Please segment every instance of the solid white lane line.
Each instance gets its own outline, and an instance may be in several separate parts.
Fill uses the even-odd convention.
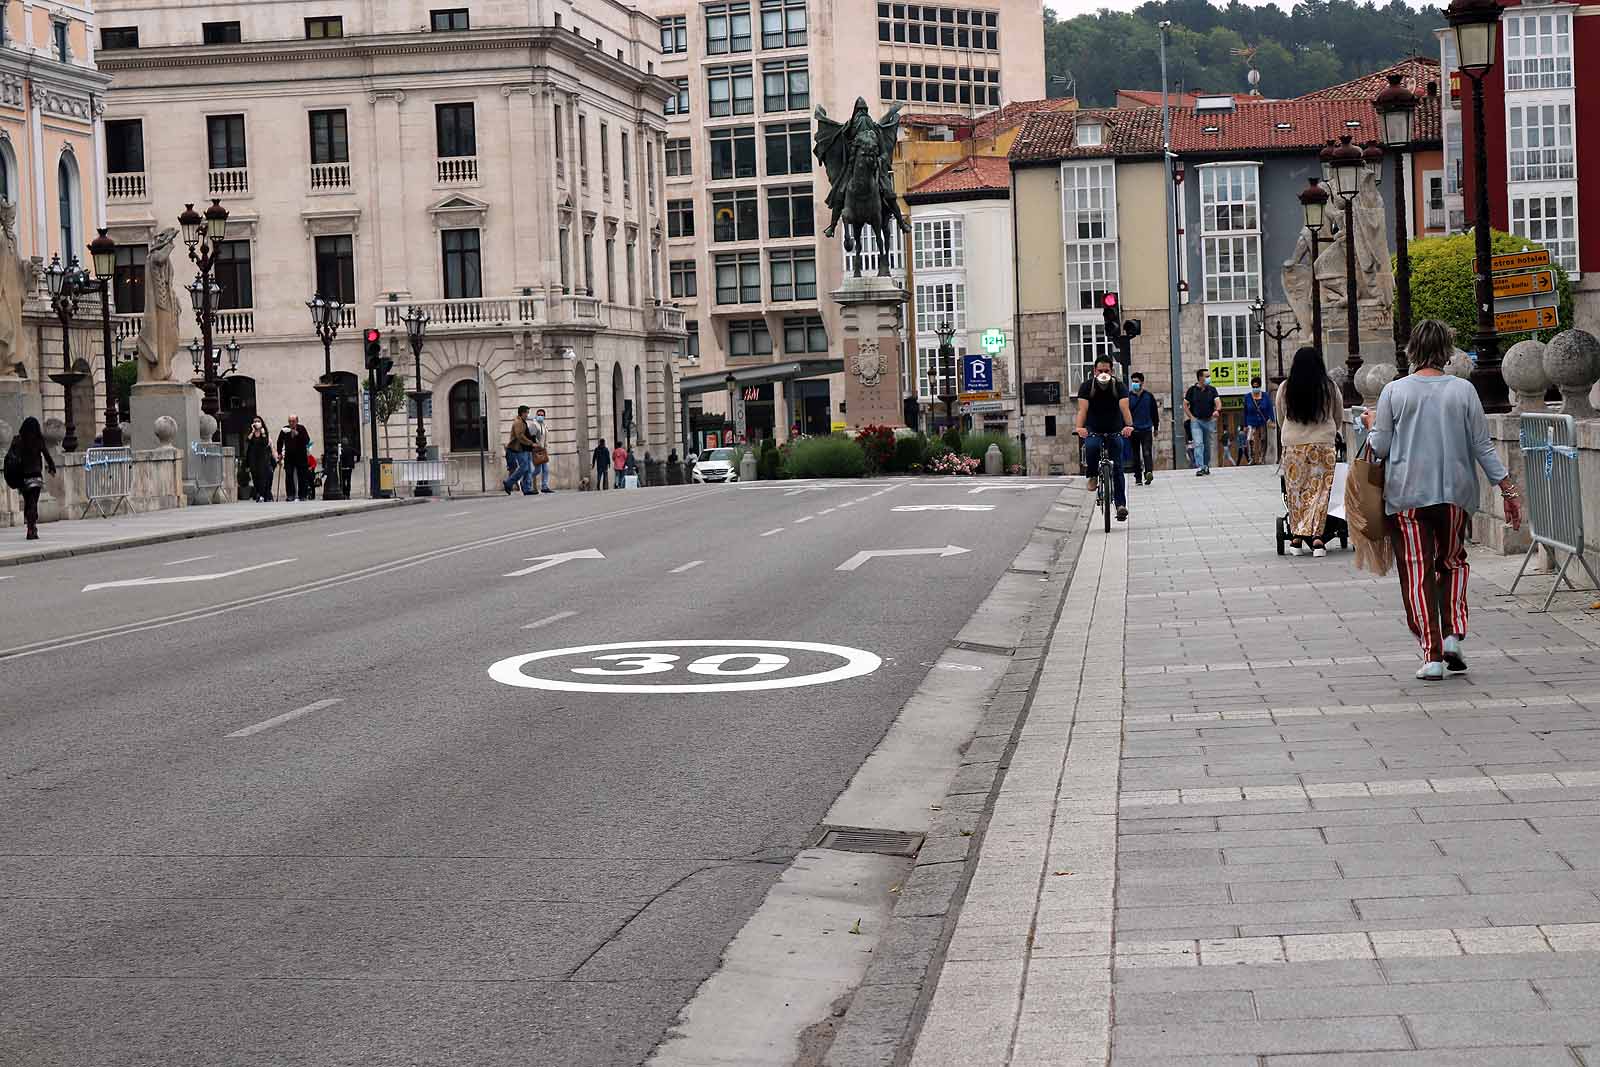
[[[824,516],[833,512],[838,509],[831,507],[816,513],[820,516]]]
[[[704,564],[705,560],[694,560],[673,569],[668,573],[677,574],[681,574],[698,567]]]
[[[359,528],[352,530],[341,531],[325,535],[329,538],[336,538],[366,532],[364,528]]]
[[[446,514],[441,518],[448,518],[459,517],[471,514],[471,510],[466,510]]]
[[[203,556],[189,557],[164,564],[164,566],[174,566],[187,563],[203,561],[215,558],[214,555],[201,555]]]
[[[768,537],[783,532],[785,528],[780,527],[771,529],[762,533],[759,536],[763,538]]]
[[[811,521],[816,516],[812,515],[808,515],[795,520],[795,524],[802,524]]]
[[[343,702],[341,698],[328,698],[305,706],[247,727],[226,735],[229,739],[247,737],[311,713]]]
[[[578,613],[575,611],[565,611],[543,618],[531,623],[524,625],[521,629],[528,630],[536,629],[574,616]]]

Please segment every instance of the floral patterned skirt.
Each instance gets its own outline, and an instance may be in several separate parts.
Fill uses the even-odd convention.
[[[1284,449],[1283,469],[1289,514],[1288,526],[1291,537],[1320,540],[1325,529],[1336,464],[1336,452],[1333,445],[1292,445]]]

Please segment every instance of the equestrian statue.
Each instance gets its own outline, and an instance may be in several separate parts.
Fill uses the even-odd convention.
[[[861,278],[863,258],[862,229],[871,228],[878,251],[878,277],[889,277],[890,221],[894,220],[903,234],[911,231],[901,211],[894,186],[892,155],[898,135],[900,103],[894,104],[881,120],[872,119],[865,100],[858,97],[851,118],[843,124],[829,118],[822,106],[816,107],[815,156],[823,165],[831,187],[825,203],[833,212],[824,236],[833,237],[841,219],[846,226],[845,250],[853,255],[853,277]]]

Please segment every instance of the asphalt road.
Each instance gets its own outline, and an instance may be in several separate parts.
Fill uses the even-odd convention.
[[[0,1065],[636,1064],[644,1059],[944,648],[1000,576],[1056,496],[1054,484],[965,480],[693,488],[454,501],[14,568],[0,582]],[[869,559],[841,572],[858,551],[953,546],[967,553]],[[650,649],[594,649],[514,664],[532,652],[646,641]],[[589,691],[582,686],[728,686],[736,691]],[[751,688],[854,669],[857,676],[793,687]],[[824,644],[844,651],[722,644],[731,641]],[[508,578],[564,552],[584,555]],[[994,509],[894,511],[931,505]]]

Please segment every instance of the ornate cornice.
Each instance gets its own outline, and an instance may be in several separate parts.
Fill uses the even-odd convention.
[[[79,95],[36,82],[30,82],[34,106],[43,114],[59,116],[92,123],[96,114],[94,96],[87,94]]]

